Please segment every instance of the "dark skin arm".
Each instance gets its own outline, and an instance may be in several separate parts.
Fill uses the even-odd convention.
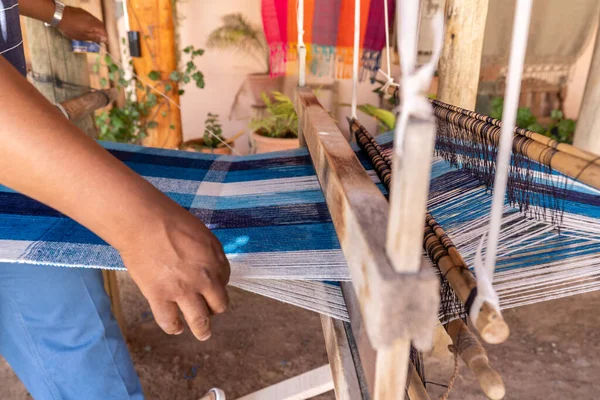
[[[100,43],[106,42],[107,38],[106,30],[102,22],[86,11],[80,8],[66,6],[64,10],[63,17],[57,28],[64,35],[70,39],[89,41]],[[19,0],[19,6],[20,14],[44,22],[50,23],[55,10],[55,3],[51,0]]]
[[[149,302],[157,323],[168,334],[179,334],[185,329],[179,315],[180,310],[192,331],[199,340],[206,340],[211,336],[210,315],[223,312],[229,303],[225,287],[229,280],[230,268],[221,245],[214,235],[198,220],[116,159],[72,124],[2,57],[0,57],[0,104],[4,105],[0,117],[0,183],[48,205],[81,223],[118,250],[130,274]],[[20,0],[22,14],[48,21],[54,11],[54,4],[46,11],[48,0]],[[75,39],[85,39],[87,27],[71,20],[72,14],[66,14],[61,24],[65,32],[72,32]]]

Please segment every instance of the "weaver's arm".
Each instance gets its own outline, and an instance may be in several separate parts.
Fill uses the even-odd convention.
[[[149,302],[158,324],[168,333],[176,334],[184,330],[178,315],[178,305],[198,340],[210,337],[209,312],[218,313],[223,311],[227,304],[226,284],[229,278],[229,265],[219,242],[202,223],[116,159],[66,120],[57,110],[2,57],[0,59],[0,183],[42,202],[66,214],[93,231],[119,251],[131,275]]]
[[[97,42],[102,43],[107,41],[107,34],[103,23],[86,11],[80,8],[66,6],[64,10],[62,21],[58,25],[58,29],[67,37],[72,39]],[[19,10],[21,15],[36,19],[40,21],[50,23],[55,10],[55,4],[53,0],[19,0]]]

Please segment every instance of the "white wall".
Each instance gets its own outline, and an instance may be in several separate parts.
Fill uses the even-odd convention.
[[[240,12],[256,23],[261,23],[260,0],[187,0],[178,2],[180,46],[183,48],[190,44],[206,50],[205,54],[198,59],[197,66],[205,74],[206,88],[200,89],[189,85],[181,99],[184,140],[202,136],[205,117],[208,112],[218,113],[221,117],[225,136],[231,136],[246,127],[248,121],[232,120],[227,119],[234,98],[247,73],[262,72],[254,61],[227,51],[206,49],[205,42],[210,32],[219,26],[221,16],[233,12]],[[369,103],[377,105],[378,97],[371,92],[375,87],[366,82],[360,85],[359,94],[359,103]],[[339,83],[339,99],[341,103],[350,103],[352,88],[351,81],[347,80]],[[248,150],[248,139],[246,135],[236,141],[236,150],[244,155]],[[292,95],[297,81],[297,77],[289,76],[286,80],[286,94]],[[350,112],[346,107],[337,117],[341,128],[347,131],[345,118]],[[250,96],[244,94],[241,99],[248,116],[251,103]],[[375,122],[364,117],[366,128],[375,129]]]

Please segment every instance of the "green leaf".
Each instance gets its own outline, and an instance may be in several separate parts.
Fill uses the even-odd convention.
[[[93,73],[97,74],[98,72],[99,74],[99,65],[98,63],[94,63],[92,69]]]
[[[197,67],[196,66],[193,61],[188,61],[186,65],[187,65],[187,69],[190,71],[196,70]]]
[[[181,89],[179,89],[178,93],[180,96],[184,94],[185,92],[185,90]]]
[[[530,125],[526,127],[527,130],[538,133],[543,134],[545,134],[546,130],[540,123],[536,122],[536,123]]]
[[[517,114],[517,125],[522,128],[526,128],[527,126],[532,125],[537,123],[537,118],[534,116],[529,108],[522,107],[518,109]]]
[[[150,121],[147,123],[147,127],[151,129],[154,128],[156,128],[158,125],[159,124],[155,121]]]
[[[104,87],[108,86],[108,83],[107,79],[103,77],[103,78],[100,79],[100,84],[103,88]]]
[[[186,84],[190,82],[190,76],[188,75],[184,75],[182,79],[182,81]]]
[[[192,53],[194,54],[192,55],[197,56],[202,56],[204,54],[204,50],[202,49],[198,49]]]
[[[175,125],[171,124],[169,125],[169,129],[174,130],[175,130]]]
[[[187,46],[187,47],[183,49],[184,53],[186,53],[186,54],[191,52],[193,49],[193,47],[191,46]]]
[[[557,109],[555,109],[551,111],[551,119],[556,120],[561,120],[565,117],[564,116],[563,112]]]
[[[167,116],[167,112],[166,111],[162,111],[161,114],[162,117],[166,117]]]
[[[394,114],[390,111],[378,108],[373,106],[369,104],[358,105],[358,109],[366,114],[375,118],[383,124],[386,128],[390,130],[394,128],[396,119]]]
[[[173,81],[178,82],[180,80],[181,76],[181,74],[177,71],[172,71],[170,75],[169,74],[169,79]]]
[[[160,73],[157,71],[153,70],[148,74],[148,78],[154,81],[156,81],[160,79]]]
[[[166,92],[170,92],[172,89],[173,88],[171,84],[165,84],[165,90]]]

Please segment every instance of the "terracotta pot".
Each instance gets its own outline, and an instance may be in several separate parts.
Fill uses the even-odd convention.
[[[258,154],[286,150],[294,149],[299,147],[299,138],[274,138],[261,135],[255,132],[251,132],[251,142],[253,153]]]
[[[271,92],[276,91],[283,92],[284,86],[284,76],[281,76],[272,78],[267,74],[249,74],[247,77],[253,96],[255,100],[255,105],[265,105],[261,97],[261,93],[266,93],[272,100]]]
[[[204,143],[202,138],[197,139],[192,139],[185,142],[181,145],[181,149],[187,151],[194,152],[198,152],[210,154],[228,155],[232,155],[232,151],[229,147],[223,146],[225,147],[214,147],[216,148],[203,147]],[[229,146],[234,147],[234,143],[229,143]]]

